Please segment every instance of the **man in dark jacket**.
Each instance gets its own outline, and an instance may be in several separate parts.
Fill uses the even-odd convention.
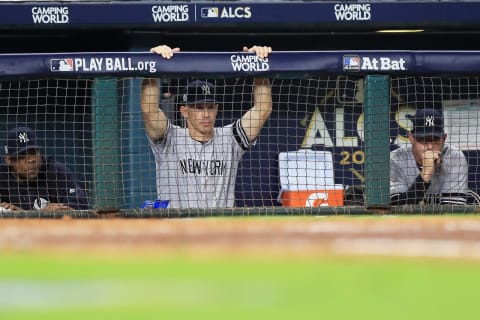
[[[18,127],[9,131],[5,145],[5,152],[4,163],[0,163],[0,209],[13,211],[26,210],[56,211],[61,210],[81,210],[88,209],[88,200],[85,192],[76,181],[75,177],[64,164],[57,162],[51,157],[46,157],[41,154],[40,148],[37,144],[35,132],[31,128],[25,127]]]

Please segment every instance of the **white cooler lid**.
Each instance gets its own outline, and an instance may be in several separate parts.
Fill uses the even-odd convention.
[[[280,182],[282,191],[296,191],[313,190],[340,189],[339,185],[335,185],[334,176],[334,166],[332,153],[328,151],[315,151],[308,149],[297,150],[299,151],[287,152],[283,152],[279,153],[279,168]]]

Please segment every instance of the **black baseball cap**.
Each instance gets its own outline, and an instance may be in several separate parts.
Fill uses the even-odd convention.
[[[215,89],[214,85],[206,81],[196,80],[189,83],[186,87],[184,91],[183,98],[183,103],[187,105],[192,105],[206,103],[216,103],[215,93]]]
[[[416,111],[415,115],[407,115],[406,117],[413,122],[413,127],[411,133],[416,137],[420,138],[431,137],[442,138],[444,134],[444,121],[442,112],[440,110],[432,109],[420,109]]]
[[[36,140],[36,135],[34,130],[28,127],[18,127],[8,131],[7,136],[7,140],[5,144],[4,149],[6,155],[15,156],[23,153],[30,149],[34,149],[38,148]]]

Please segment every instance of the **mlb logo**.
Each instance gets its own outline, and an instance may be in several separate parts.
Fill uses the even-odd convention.
[[[66,71],[73,71],[73,59],[51,59],[50,62],[51,67],[51,71],[57,72]]]
[[[360,69],[361,61],[359,56],[353,55],[349,55],[351,56],[343,56],[343,70],[348,71],[359,71]]]
[[[219,16],[219,11],[218,7],[208,7],[204,8],[201,8],[201,17],[204,18],[218,18]]]

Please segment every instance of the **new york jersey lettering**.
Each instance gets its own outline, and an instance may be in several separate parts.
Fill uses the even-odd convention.
[[[226,163],[221,160],[201,160],[189,158],[187,159],[183,159],[179,161],[179,165],[183,174],[187,175],[191,174],[196,175],[219,176],[223,176],[225,172],[226,167]]]

